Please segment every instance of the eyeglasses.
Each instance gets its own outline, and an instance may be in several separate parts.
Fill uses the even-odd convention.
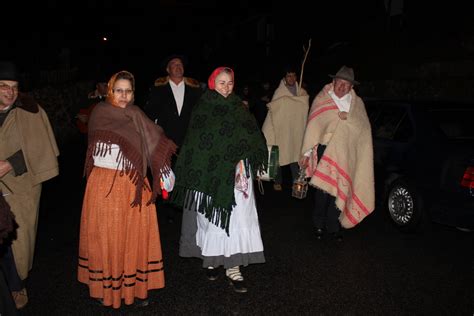
[[[133,93],[133,90],[131,89],[113,89],[113,92],[117,94],[124,94],[129,95]]]
[[[19,85],[11,86],[7,84],[1,83],[0,84],[0,91],[6,92],[12,90],[14,92],[18,92],[19,87],[17,86]]]

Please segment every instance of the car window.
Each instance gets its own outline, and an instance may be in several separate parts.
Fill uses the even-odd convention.
[[[390,104],[375,103],[370,105],[368,109],[369,120],[371,121],[374,137],[383,139],[401,141],[408,141],[413,134],[413,129],[407,110],[405,106]]]
[[[414,131],[412,123],[407,112],[405,112],[405,114],[398,125],[398,127],[395,132],[392,138],[393,140],[401,142],[406,142],[410,140],[413,136],[414,135]]]
[[[445,136],[449,138],[463,138],[474,139],[474,129],[472,128],[474,115],[474,108],[454,108],[440,108],[432,109],[430,113],[433,122],[438,130]]]

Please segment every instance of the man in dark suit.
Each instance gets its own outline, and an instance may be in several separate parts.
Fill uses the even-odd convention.
[[[163,128],[167,136],[178,145],[178,151],[183,142],[189,122],[193,106],[196,104],[201,94],[200,84],[197,80],[184,76],[185,57],[181,55],[171,55],[164,60],[163,65],[169,76],[159,78],[155,80],[154,85],[150,90],[149,98],[144,107],[144,111],[148,116],[152,120]],[[174,221],[174,211],[167,205],[161,205],[167,215],[167,219],[170,223]],[[175,155],[172,162],[172,168],[175,162]]]
[[[196,104],[201,92],[200,86],[198,81],[192,78],[184,77],[184,57],[179,55],[171,55],[165,61],[165,65],[168,76],[159,78],[155,80],[154,85],[150,90],[149,98],[144,107],[145,113],[157,124],[163,128],[167,136],[175,142],[180,147],[184,139],[193,106]]]

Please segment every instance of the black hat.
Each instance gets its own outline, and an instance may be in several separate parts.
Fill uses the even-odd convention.
[[[16,66],[12,62],[6,61],[0,61],[0,80],[20,81],[19,80],[20,78],[19,73]]]
[[[339,78],[350,82],[354,85],[358,85],[359,83],[358,81],[354,80],[354,73],[353,69],[344,65],[340,69],[335,75],[331,75],[331,73],[329,76],[334,79],[335,78]]]
[[[188,61],[186,57],[187,56],[185,56],[181,54],[172,54],[163,59],[162,63],[161,64],[162,68],[165,69],[167,68],[168,64],[172,59],[179,58],[182,62],[184,66],[186,66]]]

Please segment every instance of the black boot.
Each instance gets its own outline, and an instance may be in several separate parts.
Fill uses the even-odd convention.
[[[209,280],[213,281],[217,279],[218,279],[218,274],[219,272],[217,268],[207,268],[206,271],[206,276],[208,279]]]

